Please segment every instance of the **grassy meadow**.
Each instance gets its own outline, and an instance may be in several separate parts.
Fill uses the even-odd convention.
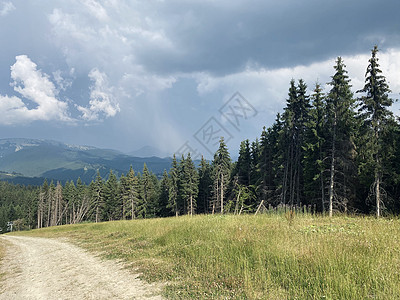
[[[101,253],[106,258],[124,260],[129,267],[141,272],[143,278],[149,281],[167,281],[164,291],[166,297],[173,299],[367,299],[400,299],[400,221],[396,219],[377,219],[370,217],[349,217],[339,216],[332,218],[304,215],[298,215],[291,219],[285,214],[233,216],[201,216],[112,222],[61,226],[20,233],[37,236],[52,237],[67,237],[84,248]]]

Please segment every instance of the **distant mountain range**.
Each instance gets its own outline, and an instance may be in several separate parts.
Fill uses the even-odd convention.
[[[127,173],[131,165],[136,172],[141,172],[145,163],[152,172],[160,176],[165,168],[168,172],[172,159],[170,158],[162,158],[154,156],[150,157],[138,157],[124,154],[115,150],[103,149],[87,146],[70,145],[50,140],[24,139],[19,138],[17,139],[0,139],[0,179],[27,184],[36,184],[46,178],[49,180],[59,180],[63,182],[70,180],[76,180],[79,176],[84,182],[88,183],[95,178],[97,171],[99,171],[102,177],[106,178],[109,173],[110,169],[119,176],[123,173]]]
[[[145,146],[139,149],[128,153],[128,155],[136,157],[162,157],[160,158],[169,157],[173,156],[165,152],[163,152],[153,147],[149,146]]]

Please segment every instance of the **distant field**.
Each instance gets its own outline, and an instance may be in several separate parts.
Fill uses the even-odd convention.
[[[92,251],[101,251],[105,257],[112,259],[121,259],[143,272],[143,278],[150,281],[164,280],[169,283],[165,289],[165,295],[170,298],[217,299],[400,299],[400,220],[396,220],[353,217],[335,217],[331,219],[325,217],[295,216],[291,222],[283,215],[241,216],[201,216],[113,222],[55,227],[47,229],[31,231],[29,235],[52,237],[68,237],[80,245]]]

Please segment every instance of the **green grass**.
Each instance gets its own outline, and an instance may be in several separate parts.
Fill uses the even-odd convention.
[[[150,281],[160,280],[168,282],[164,291],[166,296],[173,299],[183,298],[204,299],[400,299],[400,220],[395,220],[353,217],[335,217],[331,219],[324,217],[296,216],[290,226],[284,215],[236,216],[227,216],[204,216],[112,222],[55,227],[41,230],[30,231],[29,235],[53,237],[68,237],[82,246],[93,251],[100,251],[106,257],[112,259],[121,259],[143,272],[143,278]]]

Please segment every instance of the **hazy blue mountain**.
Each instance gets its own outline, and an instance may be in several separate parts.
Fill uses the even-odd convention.
[[[67,180],[75,180],[79,177],[87,183],[94,179],[98,169],[104,179],[111,169],[118,175],[127,172],[131,165],[137,173],[143,169],[143,164],[146,163],[149,169],[154,173],[158,175],[162,173],[165,168],[169,171],[171,159],[155,157],[143,158],[126,155],[115,150],[103,149],[87,146],[81,146],[64,144],[59,142],[46,140],[22,139],[0,139],[0,171],[7,173],[18,173],[18,176],[12,177],[41,177],[56,180],[66,181]]]
[[[143,157],[141,158],[150,157],[171,157],[173,156],[169,154],[161,151],[160,150],[150,146],[145,146],[139,149],[128,153],[128,155],[136,157]]]

